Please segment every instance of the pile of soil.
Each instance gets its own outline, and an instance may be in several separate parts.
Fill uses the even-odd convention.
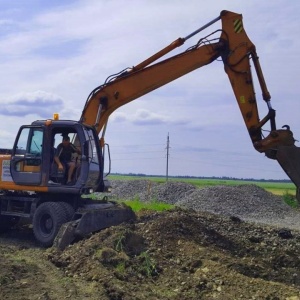
[[[161,213],[145,211],[140,212],[136,221],[109,228],[93,234],[89,237],[68,247],[63,251],[39,248],[35,242],[30,227],[22,226],[0,237],[0,299],[101,299],[105,300],[170,299],[240,299],[295,300],[300,299],[300,232],[295,229],[284,226],[274,225],[257,224],[247,221],[235,215],[224,215],[192,209],[177,208]]]

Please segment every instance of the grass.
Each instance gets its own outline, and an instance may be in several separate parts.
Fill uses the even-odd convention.
[[[158,272],[156,268],[156,263],[154,259],[150,257],[149,253],[147,251],[140,253],[139,257],[141,261],[139,268],[140,268],[140,272],[148,277],[150,277],[158,275]]]
[[[292,195],[287,192],[283,195],[284,202],[293,208],[298,208],[299,206],[298,202],[294,195]]]
[[[120,262],[116,267],[116,272],[118,272],[120,274],[124,274],[126,273],[126,269],[125,262]]]
[[[115,242],[115,249],[118,253],[119,252],[123,251],[124,244],[123,246],[125,239],[125,233],[121,233],[118,237],[116,241]]]
[[[136,212],[140,211],[144,209],[148,210],[161,211],[169,210],[175,207],[173,205],[161,202],[156,201],[158,200],[153,200],[149,202],[143,202],[138,199],[140,198],[136,198],[132,200],[121,201],[123,202],[127,205],[131,207],[134,212]]]

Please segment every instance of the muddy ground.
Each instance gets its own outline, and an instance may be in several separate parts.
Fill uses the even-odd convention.
[[[129,300],[140,299],[266,299],[271,300],[284,299],[293,300],[300,299],[300,232],[283,228],[256,225],[244,222],[234,216],[224,217],[211,214],[179,209],[161,213],[143,212],[138,215],[137,221],[106,229],[70,246],[63,252],[53,249],[43,249],[36,244],[30,227],[22,225],[0,237],[0,299],[93,299]]]

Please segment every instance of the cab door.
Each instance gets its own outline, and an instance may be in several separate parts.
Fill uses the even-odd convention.
[[[16,184],[25,185],[38,185],[41,183],[42,165],[42,158],[43,142],[44,132],[42,127],[38,126],[22,126],[19,131],[12,153],[11,160],[10,169],[13,180]]]

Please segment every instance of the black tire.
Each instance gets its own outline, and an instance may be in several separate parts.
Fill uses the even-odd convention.
[[[40,205],[37,209],[34,215],[33,220],[33,230],[35,237],[40,244],[45,247],[49,247],[52,246],[54,240],[59,230],[63,223],[67,222],[67,216],[65,210],[60,203],[54,202],[45,202]]]
[[[73,218],[75,211],[75,210],[69,203],[65,202],[59,202],[59,203],[63,208],[65,211],[67,218],[67,222],[71,221]]]

